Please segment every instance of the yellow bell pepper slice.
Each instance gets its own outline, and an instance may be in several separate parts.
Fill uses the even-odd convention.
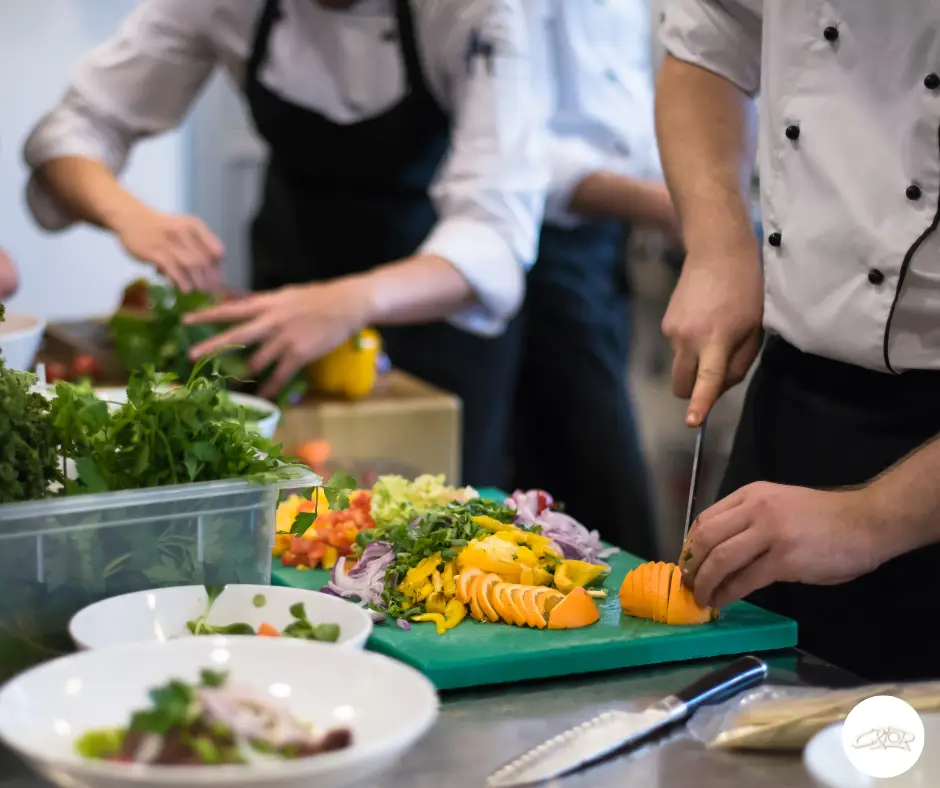
[[[456,579],[455,564],[453,560],[446,563],[441,574],[444,595],[449,598],[453,598],[456,594]]]
[[[447,631],[445,616],[440,613],[428,613],[415,616],[410,620],[417,622],[430,622],[435,623],[437,629],[437,633],[441,635],[445,634]]]
[[[451,629],[457,626],[467,615],[467,607],[455,599],[451,599],[447,604],[445,610],[445,629]]]
[[[377,380],[378,374],[378,361],[382,347],[380,334],[372,329],[363,329],[345,343],[308,367],[308,378],[311,385],[318,390],[355,399],[362,398],[371,392]]]
[[[443,593],[438,592],[431,594],[425,602],[425,608],[428,613],[439,613],[443,614],[446,612],[447,600]]]
[[[339,557],[337,548],[331,546],[327,546],[322,559],[321,564],[324,569],[332,569],[337,562]]]
[[[422,602],[428,599],[435,591],[433,584],[430,582],[426,582],[418,591],[416,597],[417,601]]]
[[[495,532],[520,531],[515,525],[503,523],[487,515],[478,515],[470,518],[475,524],[484,529]]]
[[[554,576],[554,585],[560,591],[567,594],[576,587],[585,587],[591,584],[607,571],[605,567],[576,560],[565,560],[556,568]]]

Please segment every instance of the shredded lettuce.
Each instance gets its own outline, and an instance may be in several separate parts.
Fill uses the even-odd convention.
[[[389,475],[379,477],[372,489],[371,502],[371,515],[376,527],[388,527],[409,522],[428,512],[433,506],[446,504],[456,500],[466,500],[479,497],[477,491],[470,487],[458,488],[446,485],[446,476],[426,474],[410,481],[401,476]]]

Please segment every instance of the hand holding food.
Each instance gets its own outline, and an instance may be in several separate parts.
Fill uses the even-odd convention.
[[[695,599],[702,606],[722,607],[774,582],[793,582],[821,585],[841,584],[874,570],[881,562],[877,539],[878,531],[868,519],[864,491],[826,491],[757,482],[740,489],[703,512],[690,529],[681,564],[686,584],[694,591]]]
[[[182,291],[198,290],[215,291],[221,284],[221,273],[218,265],[224,253],[222,243],[201,220],[195,217],[166,214],[149,209],[141,209],[130,214],[115,225],[114,230],[125,251],[136,260],[152,265]]]
[[[732,253],[721,252],[721,259],[689,253],[662,323],[662,330],[671,343],[674,353],[672,372],[673,394],[691,400],[687,412],[687,425],[698,428],[722,393],[744,379],[760,348],[762,333],[763,283],[756,241],[751,248]]]
[[[359,279],[351,277],[330,282],[287,287],[268,293],[254,295],[238,301],[205,309],[186,316],[185,324],[237,323],[237,325],[193,347],[190,353],[192,360],[232,346],[259,346],[249,361],[249,372],[257,374],[273,365],[275,370],[260,392],[261,396],[274,396],[303,366],[333,351],[368,323],[369,295]]]

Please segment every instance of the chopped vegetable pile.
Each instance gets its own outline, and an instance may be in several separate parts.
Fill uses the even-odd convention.
[[[339,625],[332,623],[313,624],[308,620],[304,603],[296,603],[290,607],[289,612],[294,620],[282,632],[265,622],[256,630],[251,624],[235,622],[223,625],[211,625],[207,620],[214,604],[224,591],[225,586],[206,586],[207,598],[206,610],[199,619],[187,622],[187,628],[193,636],[234,635],[254,635],[268,637],[284,637],[325,642],[336,642],[341,634]],[[253,599],[255,607],[260,608],[264,607],[268,600],[260,594]]]
[[[325,592],[353,600],[368,608],[379,623],[390,617],[406,631],[414,623],[432,623],[441,635],[468,619],[544,629],[565,629],[591,625],[600,618],[593,597],[606,596],[606,591],[591,587],[605,580],[610,568],[601,560],[617,548],[606,548],[597,535],[563,512],[545,491],[518,492],[502,503],[481,499],[475,491],[445,486],[443,477],[424,476],[412,483],[400,477],[380,477],[371,492],[357,492],[352,498],[364,509],[367,495],[371,503],[372,528],[359,516],[355,544],[327,557],[324,549],[312,546],[325,536],[320,524],[340,511],[321,512],[322,501],[290,502],[279,510],[279,530],[297,533],[309,524],[309,516],[297,525],[305,510],[321,510],[308,532],[292,538],[281,554],[283,564],[297,567],[296,556],[314,550],[325,567],[335,560]]]
[[[275,761],[296,760],[347,748],[352,744],[352,735],[348,728],[338,728],[318,733],[292,716],[286,708],[274,704],[269,697],[259,695],[250,689],[231,685],[226,674],[203,669],[200,682],[195,685],[176,680],[150,691],[151,706],[134,714],[126,728],[89,731],[76,742],[76,752],[83,757],[92,760],[160,766],[198,766],[249,765]]]

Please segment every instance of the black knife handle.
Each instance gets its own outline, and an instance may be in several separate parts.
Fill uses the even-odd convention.
[[[675,693],[674,697],[684,703],[689,715],[702,706],[721,702],[745,690],[760,685],[766,677],[769,670],[765,662],[754,656],[744,656],[725,666],[704,676]]]

